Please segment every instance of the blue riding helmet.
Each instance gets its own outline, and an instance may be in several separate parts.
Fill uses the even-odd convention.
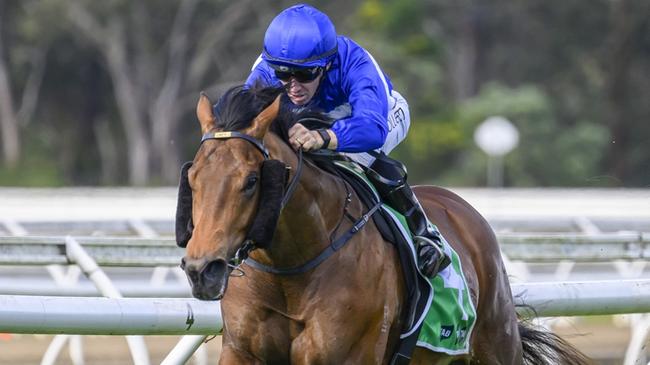
[[[335,28],[328,16],[312,6],[299,4],[286,9],[276,16],[267,29],[264,40],[264,49],[261,57],[268,63],[293,67],[312,67],[319,66],[323,67],[337,54],[337,36]]]

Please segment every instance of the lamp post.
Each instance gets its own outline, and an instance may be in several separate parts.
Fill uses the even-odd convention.
[[[488,155],[487,174],[487,185],[490,187],[503,187],[503,157],[514,149],[518,145],[519,139],[519,133],[515,126],[509,121],[503,117],[499,116],[493,116],[488,118],[479,125],[474,133],[474,139],[476,144]]]

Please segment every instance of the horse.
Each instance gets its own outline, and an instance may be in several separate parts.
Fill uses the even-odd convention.
[[[185,235],[186,254],[181,265],[189,280],[194,298],[221,301],[223,320],[223,344],[219,364],[388,364],[399,343],[399,335],[403,324],[405,286],[397,251],[391,243],[384,240],[372,220],[349,237],[348,243],[306,268],[305,263],[314,263],[336,238],[354,230],[355,218],[370,212],[340,177],[320,169],[290,147],[286,140],[287,113],[280,113],[281,88],[239,87],[229,90],[214,107],[205,93],[198,98],[197,113],[203,138],[190,167],[184,170],[192,197],[179,197],[179,210],[188,222],[181,223],[181,235]],[[459,255],[477,315],[468,354],[448,355],[417,347],[412,354],[410,364],[482,364],[497,365],[532,364],[589,364],[589,359],[557,336],[525,325],[518,320],[509,283],[496,238],[488,223],[471,205],[454,193],[441,187],[419,186],[414,189],[430,220],[434,222]],[[247,256],[269,269],[305,268],[286,275],[259,269],[240,261]],[[283,203],[283,209],[267,209],[269,200]],[[181,206],[182,198],[190,205]]]

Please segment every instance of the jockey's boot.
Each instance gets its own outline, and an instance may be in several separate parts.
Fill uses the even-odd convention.
[[[403,214],[412,233],[418,257],[418,266],[422,274],[427,277],[432,278],[451,263],[450,259],[444,251],[441,234],[434,225],[429,222],[424,211],[417,198],[406,181],[404,181],[399,186],[395,188],[388,194],[384,198],[387,203],[401,214]]]
[[[376,188],[384,202],[403,215],[412,233],[418,258],[418,266],[422,274],[431,278],[450,264],[451,260],[445,253],[442,247],[442,237],[436,227],[429,222],[424,211],[417,198],[408,184],[406,169],[404,165],[398,161],[392,159],[382,153],[373,154],[376,159],[366,171],[368,177]]]

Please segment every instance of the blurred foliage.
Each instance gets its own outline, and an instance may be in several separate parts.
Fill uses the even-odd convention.
[[[32,135],[28,137],[27,150],[24,154],[24,159],[19,167],[12,169],[0,164],[0,186],[11,186],[40,187],[44,186],[57,187],[68,185],[69,183],[53,159],[53,146],[51,146],[52,141],[48,141],[45,135]]]
[[[473,142],[474,129],[489,116],[502,115],[520,130],[519,148],[504,157],[505,186],[605,186],[650,187],[650,103],[650,2],[631,0],[577,2],[524,1],[370,0],[342,1],[311,1],[331,16],[341,34],[348,35],[371,52],[399,91],[409,102],[412,122],[409,137],[392,154],[407,164],[411,182],[461,186],[485,186],[487,157]],[[0,185],[105,185],[128,184],[130,172],[128,138],[130,133],[124,125],[115,80],[105,50],[92,46],[84,33],[69,24],[65,10],[71,3],[87,7],[105,30],[126,29],[125,50],[140,100],[152,105],[162,86],[170,53],[170,33],[180,2],[168,0],[112,1],[68,0],[29,0],[0,2],[0,54],[9,75],[8,82],[18,119],[22,153],[17,170],[0,165]],[[219,34],[204,34],[201,30],[217,28],[214,20],[234,4],[220,0],[198,0],[197,10],[191,16],[187,65],[178,102],[179,123],[170,125],[174,136],[164,147],[152,143],[149,184],[175,184],[161,166],[160,151],[171,150],[178,161],[190,159],[196,148],[198,129],[193,110],[199,90],[209,90],[214,98],[228,86],[244,80],[261,47],[264,32],[273,15],[294,2],[278,0],[252,3],[236,15],[245,19]],[[38,89],[38,100],[33,115],[21,120],[27,85],[34,80],[38,54],[46,56],[45,71]],[[201,73],[201,63],[192,64],[190,51],[196,53],[209,46],[208,75]],[[156,122],[144,125],[147,133],[154,134]],[[155,113],[145,105],[141,117],[150,117]],[[151,63],[142,62],[145,57],[153,57]]]
[[[554,114],[550,100],[540,89],[533,86],[520,86],[514,90],[495,83],[489,83],[484,86],[476,97],[464,101],[459,107],[458,122],[463,126],[464,136],[473,136],[473,132],[480,122],[491,116],[498,115],[510,120],[519,132],[519,145],[515,153],[506,156],[505,184],[509,186],[578,186],[595,185],[589,180],[598,174],[598,165],[604,154],[608,136],[606,128],[588,121],[583,121],[560,129],[558,119]],[[466,178],[473,185],[484,185],[486,157],[473,145],[473,141],[466,140],[467,144],[464,149],[458,170],[452,171],[446,177],[450,183]]]
[[[409,137],[393,154],[408,164],[412,181],[450,185],[482,186],[486,184],[487,157],[474,143],[473,134],[476,127],[487,118],[495,115],[507,117],[520,132],[519,148],[505,157],[504,184],[510,186],[650,186],[650,151],[640,140],[650,138],[650,128],[644,121],[650,110],[647,104],[635,100],[637,93],[650,94],[650,88],[638,89],[639,81],[650,82],[650,73],[642,71],[638,66],[650,67],[650,54],[648,44],[650,6],[639,2],[622,0],[616,2],[598,1],[587,4],[573,1],[560,4],[541,1],[515,2],[500,0],[488,3],[477,1],[395,1],[367,0],[360,6],[355,36],[362,39],[391,77],[396,89],[406,95],[411,105],[412,124]]]

